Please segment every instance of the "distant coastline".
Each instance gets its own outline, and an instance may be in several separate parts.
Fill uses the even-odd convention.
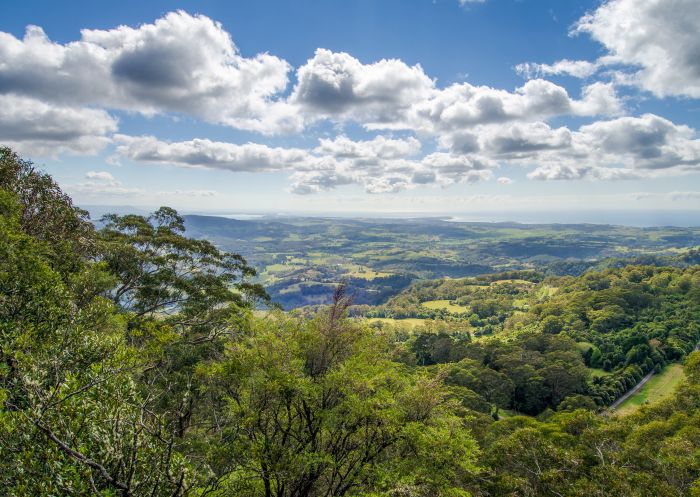
[[[295,212],[283,213],[279,212],[199,211],[181,210],[182,214],[210,216],[241,220],[253,220],[267,218],[286,218],[293,217],[306,218],[399,219],[433,218],[451,222],[477,222],[490,223],[513,222],[523,224],[591,224],[639,227],[700,227],[700,208],[696,210],[621,210],[607,211],[601,210],[573,211],[532,211],[510,212],[484,211],[456,213],[420,212]],[[94,221],[107,213],[115,212],[122,215],[127,213],[144,214],[154,210],[157,206],[150,207],[119,205],[112,206],[96,205],[84,205],[80,207],[89,211]]]

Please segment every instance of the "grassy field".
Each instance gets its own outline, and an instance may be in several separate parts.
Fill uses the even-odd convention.
[[[660,373],[652,377],[637,393],[633,395],[618,407],[615,414],[622,415],[633,413],[643,405],[656,402],[670,395],[679,383],[683,380],[684,376],[682,365],[678,364],[673,364],[668,366]]]
[[[534,285],[532,282],[520,279],[505,279],[501,280],[497,280],[492,282],[491,285],[496,285],[511,284],[529,287]]]
[[[434,300],[430,301],[426,301],[421,303],[421,305],[429,309],[436,309],[438,310],[443,309],[451,313],[464,313],[469,311],[468,307],[452,304],[450,300]]]
[[[411,318],[398,319],[390,318],[367,318],[370,323],[375,322],[380,322],[385,324],[400,325],[406,326],[410,328],[413,328],[424,325],[426,320],[425,319]]]
[[[386,272],[376,271],[365,267],[359,266],[349,268],[348,277],[365,279],[370,281],[379,278],[383,278],[391,276],[393,274]]]

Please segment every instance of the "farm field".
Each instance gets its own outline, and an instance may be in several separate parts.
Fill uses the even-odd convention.
[[[453,304],[450,300],[445,299],[441,300],[435,300],[422,302],[421,305],[429,309],[438,310],[442,309],[447,311],[451,313],[464,313],[469,311],[469,307]]]
[[[409,328],[414,328],[419,327],[425,325],[426,321],[425,319],[411,318],[398,319],[390,318],[368,318],[367,320],[371,323],[381,323],[391,325],[401,326],[405,326]]]

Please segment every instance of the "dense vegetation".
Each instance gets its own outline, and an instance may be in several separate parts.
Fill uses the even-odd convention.
[[[700,496],[700,353],[687,355],[698,339],[697,318],[700,276],[697,266],[681,269],[638,266],[554,280],[532,272],[480,279],[470,293],[434,294],[467,309],[464,317],[447,312],[439,325],[410,332],[397,326],[375,327],[349,316],[350,301],[341,286],[331,293],[329,305],[310,316],[273,310],[262,316],[254,310],[269,299],[262,288],[250,282],[255,272],[242,256],[224,252],[210,242],[186,237],[182,217],[165,207],[148,216],[108,216],[97,230],[54,182],[8,149],[0,149],[0,490],[7,496],[360,496],[364,497],[501,496]],[[603,366],[618,375],[634,367],[644,371],[684,357],[686,379],[671,397],[627,417],[605,417],[596,412],[608,384],[591,381],[589,365]],[[498,420],[501,408],[541,414],[537,418],[510,414]]]
[[[700,268],[693,266],[683,269],[664,267],[630,265],[623,268],[586,273],[579,277],[547,277],[533,271],[518,271],[458,280],[440,280],[417,283],[380,307],[355,306],[353,313],[392,319],[400,330],[401,318],[422,318],[435,320],[408,333],[394,331],[397,341],[402,342],[402,361],[418,365],[454,363],[454,371],[474,392],[498,392],[499,401],[488,404],[535,415],[547,408],[554,409],[570,395],[579,403],[607,406],[636,384],[648,373],[659,370],[689,354],[700,340]],[[480,383],[484,377],[499,377],[498,387]],[[394,330],[380,321],[375,326]]]

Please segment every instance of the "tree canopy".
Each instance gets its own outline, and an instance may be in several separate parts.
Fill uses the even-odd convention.
[[[445,298],[469,310],[461,315],[444,314],[444,325],[406,330],[371,325],[349,315],[354,310],[343,286],[336,288],[330,305],[311,312],[283,312],[271,305],[263,288],[254,283],[255,270],[240,256],[187,236],[181,216],[166,206],[147,216],[106,216],[98,230],[52,179],[7,149],[0,149],[0,486],[7,496],[139,496],[390,497],[541,496],[700,496],[700,352],[691,352],[699,340],[700,270],[631,265],[554,280],[530,271],[417,286],[375,312],[407,311],[428,299]],[[646,374],[675,361],[685,361],[685,380],[670,397],[627,416],[604,416],[600,411]]]

